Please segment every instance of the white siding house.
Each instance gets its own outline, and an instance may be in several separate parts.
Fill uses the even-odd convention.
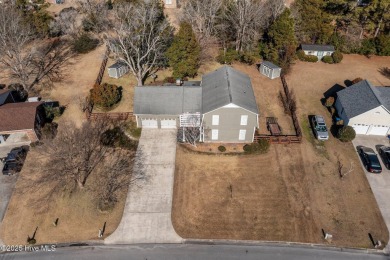
[[[321,61],[324,56],[331,56],[335,51],[335,50],[334,46],[330,45],[326,45],[308,44],[301,44],[301,48],[304,52],[306,55],[310,55],[317,56],[319,62],[320,61]]]
[[[344,121],[344,125],[348,125],[353,127],[357,134],[372,135],[379,135],[384,136],[390,134],[390,88],[382,87],[373,87],[370,82],[366,80],[364,80],[338,92],[335,104],[336,109],[340,118]]]

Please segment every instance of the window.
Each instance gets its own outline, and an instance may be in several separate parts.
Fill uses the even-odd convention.
[[[166,4],[172,4],[172,0],[166,0],[166,2],[165,0]]]
[[[246,130],[240,130],[239,133],[239,141],[244,141],[246,136]]]
[[[219,132],[218,129],[212,129],[212,140],[218,140],[218,136]]]
[[[213,115],[212,118],[212,125],[219,125],[219,115]]]
[[[241,115],[241,123],[239,124],[243,125],[247,125],[248,117],[248,115]]]

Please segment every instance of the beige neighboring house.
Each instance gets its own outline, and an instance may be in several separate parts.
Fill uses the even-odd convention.
[[[33,142],[39,140],[40,130],[44,122],[43,102],[16,102],[12,96],[12,92],[7,90],[0,90],[0,145],[5,145],[11,143]]]
[[[363,80],[338,92],[337,93],[337,98],[335,104],[339,117],[344,121],[344,125],[352,126],[357,134],[366,135],[375,135],[384,136],[390,134],[390,87],[375,87],[368,80]]]
[[[166,8],[177,8],[178,6],[177,1],[179,0],[163,0],[164,6]]]

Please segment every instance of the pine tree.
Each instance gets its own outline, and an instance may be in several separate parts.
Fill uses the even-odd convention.
[[[294,20],[291,16],[291,13],[289,9],[285,9],[282,14],[281,13],[270,27],[266,35],[267,44],[264,50],[263,56],[264,58],[282,66],[286,70],[288,70],[289,64],[292,62],[296,47],[297,43],[296,40],[294,26],[295,28]]]
[[[173,68],[173,77],[181,78],[189,76],[190,77],[194,77],[197,73],[199,67],[200,59],[200,47],[195,35],[190,24],[185,22],[181,22],[179,32],[175,36],[173,42],[171,46],[168,50],[166,54],[169,61],[169,65]]]

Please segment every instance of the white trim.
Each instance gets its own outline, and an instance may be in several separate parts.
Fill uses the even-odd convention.
[[[237,108],[240,108],[245,110],[253,114],[258,115],[260,114],[254,113],[254,112],[240,106],[237,106]],[[223,106],[220,107],[205,113],[203,113],[203,115],[213,112],[219,109],[224,108]]]
[[[222,107],[220,108],[241,108],[241,107],[236,105],[232,103],[229,104]]]

